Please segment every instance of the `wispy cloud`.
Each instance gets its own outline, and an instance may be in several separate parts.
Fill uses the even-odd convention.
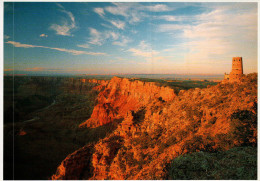
[[[191,23],[197,20],[197,16],[183,15],[161,15],[159,16],[153,16],[154,19],[165,20],[163,21],[174,22],[179,22],[183,23],[186,22],[187,24],[187,22]]]
[[[35,45],[23,44],[19,42],[9,41],[5,43],[10,44],[11,44],[16,47],[25,48],[43,48],[55,50],[63,52],[65,52],[75,55],[79,55],[83,54],[88,55],[106,55],[106,53],[95,52],[91,52],[81,51],[71,49],[57,48],[42,46]]]
[[[104,44],[105,42],[109,40],[113,42],[112,45],[124,46],[131,41],[128,37],[121,35],[120,34],[113,31],[107,31],[101,32],[96,29],[92,28],[89,28],[90,32],[90,35],[89,42],[87,43],[100,46]]]
[[[118,39],[120,35],[116,33],[111,31],[112,32],[108,32],[109,35],[110,33],[110,36],[114,39],[112,40],[117,40]]]
[[[50,29],[55,30],[57,35],[70,36],[72,36],[71,31],[75,29],[76,28],[76,24],[74,15],[69,11],[65,10],[65,9],[61,4],[57,3],[57,6],[61,9],[59,10],[68,16],[68,18],[63,21],[61,25],[57,24],[52,24],[50,27]]]
[[[115,6],[111,6],[105,7],[105,10],[114,15],[120,15],[126,17],[130,16],[127,13],[130,8],[131,8],[128,4],[118,3],[114,3]]]
[[[146,13],[151,12],[164,12],[171,11],[174,9],[164,4],[145,5],[138,3],[128,3],[116,2],[112,4],[114,5],[112,6],[108,6],[103,9],[104,8],[100,8],[103,10],[98,9],[98,13],[96,9],[93,10],[97,13],[102,15],[99,16],[105,17],[104,16],[104,10],[109,13],[113,14],[114,15],[122,16],[126,18],[126,22],[132,24],[140,22],[145,18],[151,17]],[[170,18],[169,16],[168,19]]]
[[[115,27],[119,29],[122,29],[122,31],[125,27],[125,22],[124,22],[120,20],[116,20],[110,19],[106,17],[105,16],[104,8],[94,8],[94,10],[93,11],[99,15],[99,16],[103,18],[103,20],[104,20],[108,22]],[[121,14],[122,16],[122,13],[114,11],[114,8],[116,7],[108,7],[105,9],[109,10],[107,11],[113,14],[118,13],[119,13],[120,16]],[[108,25],[103,24],[103,26],[108,27]],[[128,15],[124,14],[123,13],[123,17],[124,15],[125,17]],[[109,28],[111,28],[110,26]]]
[[[34,47],[46,48],[43,46],[33,45],[27,44],[23,44],[19,42],[12,41],[8,41],[5,43],[10,44],[11,44],[16,47],[29,48],[36,48]]]
[[[139,44],[137,48],[132,48],[128,49],[128,51],[133,53],[134,56],[139,56],[149,58],[156,56],[158,53],[159,55],[159,52],[155,50],[152,49],[151,45],[147,43],[143,40],[139,43]]]
[[[150,18],[150,15],[146,14],[150,11],[152,12],[169,11],[173,9],[167,6],[168,5],[160,4],[146,6],[139,3],[130,3],[114,2],[113,5],[108,6],[101,8],[102,7],[95,8],[92,10],[96,13],[106,21],[110,23],[114,27],[124,30],[127,26],[127,24],[136,24],[142,21],[146,18]],[[116,16],[120,16],[124,18],[124,20],[118,20],[110,19],[109,16],[104,16],[107,14],[111,14]],[[104,24],[101,24],[104,26],[108,28],[112,29],[112,27],[108,25]],[[168,19],[170,18],[169,16]]]
[[[117,20],[111,20],[110,23],[119,29],[122,29],[123,30],[125,26],[125,23],[123,21]]]
[[[80,44],[82,45],[76,45],[79,47],[88,49],[86,48],[90,48],[90,45],[88,44]]]
[[[182,52],[186,52],[185,57],[186,61],[191,62],[198,62],[206,64],[210,64],[216,61],[221,62],[229,57],[236,56],[250,57],[250,53],[254,51],[251,47],[256,47],[257,43],[257,6],[254,8],[240,8],[239,12],[233,4],[231,5],[227,5],[223,7],[211,8],[212,11],[190,17],[194,19],[192,24],[186,24],[182,23],[174,24],[162,24],[158,26],[158,31],[171,34],[174,34],[174,38],[182,39],[184,42],[180,43],[178,49]],[[178,32],[177,36],[174,32]],[[176,46],[172,50],[176,50]]]
[[[108,6],[104,8],[107,12],[112,13],[110,14],[121,16],[125,18],[125,21],[131,24],[132,24],[143,21],[142,20],[144,16],[145,18],[145,14],[141,11],[140,6],[142,5],[138,3],[126,3],[117,2],[113,3],[113,6]]]
[[[134,56],[148,57],[152,57],[157,54],[159,53],[156,51],[146,51],[139,49],[134,48],[130,48],[128,51],[133,53]]]
[[[46,34],[41,34],[38,36],[47,38],[49,36]]]
[[[152,18],[157,19],[158,19],[170,22],[178,22],[176,21],[184,23],[184,21],[189,22],[190,22],[190,23],[195,21],[196,20],[196,16],[182,15],[175,16],[173,15],[163,15],[159,16],[155,16]]]
[[[124,36],[122,36],[120,40],[116,41],[115,41],[111,44],[121,46],[125,46],[130,42],[132,41],[128,38]]]
[[[140,48],[145,49],[151,49],[151,45],[146,42],[147,41],[142,40],[139,45]]]
[[[171,10],[173,9],[164,4],[155,4],[157,5],[145,6],[144,7],[144,8],[150,11],[155,12],[172,11]]]
[[[91,35],[89,43],[91,44],[98,45],[102,45],[105,39],[104,40],[105,36],[104,38],[101,33],[97,30],[93,28],[89,28],[90,32],[90,37]]]
[[[105,13],[103,8],[94,8],[94,12],[96,12],[99,16],[104,17]]]

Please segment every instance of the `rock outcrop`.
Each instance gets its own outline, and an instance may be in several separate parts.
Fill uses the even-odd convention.
[[[174,90],[168,87],[162,87],[158,86],[153,82],[144,82],[136,80],[134,81],[124,78],[120,78],[114,77],[109,83],[105,82],[99,82],[93,81],[101,84],[95,89],[102,90],[98,96],[98,103],[95,107],[92,114],[91,118],[86,121],[79,126],[84,128],[85,126],[94,128],[111,122],[116,119],[120,119],[124,117],[128,111],[135,111],[142,107],[146,105],[150,102],[154,100],[165,101],[167,102],[172,100],[176,95],[174,92]]]
[[[108,83],[99,94],[98,103],[93,112],[91,119],[82,124],[82,126],[96,127],[100,125],[105,124],[119,118],[123,119],[115,131],[95,144],[92,151],[82,149],[68,156],[62,163],[57,172],[52,178],[57,179],[146,179],[156,180],[168,178],[166,166],[175,158],[180,155],[200,151],[210,151],[227,150],[235,146],[242,146],[247,145],[256,146],[257,140],[257,74],[250,74],[242,79],[240,82],[221,84],[203,89],[194,89],[179,92],[177,97],[172,89],[157,86],[153,83],[146,83],[138,81],[131,82],[130,80],[115,78]]]

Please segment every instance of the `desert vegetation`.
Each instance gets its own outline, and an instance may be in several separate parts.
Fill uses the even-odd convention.
[[[219,180],[223,179],[228,180],[241,180],[239,179],[248,180],[256,180],[257,176],[257,161],[256,159],[257,155],[257,151],[256,147],[236,147],[227,151],[215,152],[205,152],[201,151],[179,156],[180,157],[175,158],[171,164],[169,170],[169,179],[174,180],[190,180],[194,179],[205,180]]]

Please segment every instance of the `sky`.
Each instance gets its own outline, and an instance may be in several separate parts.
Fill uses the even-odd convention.
[[[236,2],[208,3],[152,2],[111,3],[97,2],[33,2],[4,2],[4,74],[11,74],[90,74],[222,74],[231,72],[232,57],[243,57],[244,74],[257,72],[257,2]]]

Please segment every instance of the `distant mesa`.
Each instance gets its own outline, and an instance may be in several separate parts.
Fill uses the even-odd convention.
[[[230,82],[239,82],[241,77],[243,76],[243,64],[242,57],[233,57],[232,60],[232,69],[230,73],[231,74],[226,74],[225,72],[224,77],[223,83]]]

